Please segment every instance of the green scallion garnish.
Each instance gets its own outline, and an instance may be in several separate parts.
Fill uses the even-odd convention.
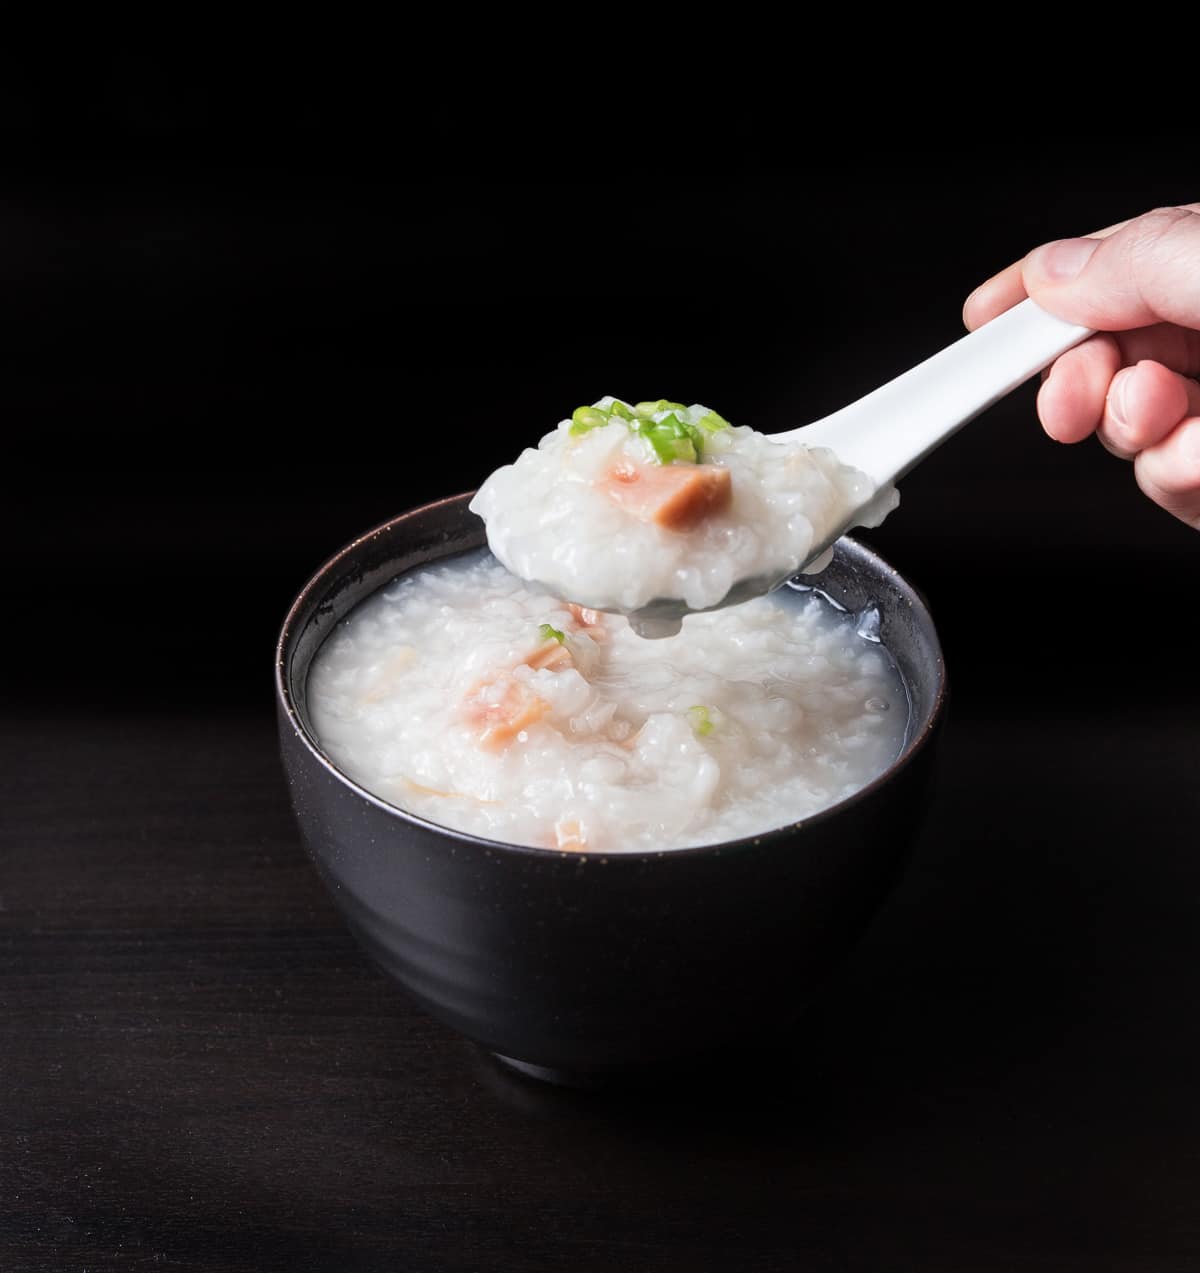
[[[646,419],[665,411],[681,411],[686,409],[684,404],[669,401],[664,399],[653,401],[645,401],[637,403],[632,410],[638,418]]]
[[[565,644],[565,634],[548,623],[543,623],[539,625],[538,631],[540,638],[544,641],[553,640],[557,641],[560,645]]]
[[[579,406],[572,414],[572,423],[569,431],[572,436],[579,436],[593,429],[607,425],[610,421],[610,416],[601,409],[590,406]]]
[[[711,709],[704,705],[695,705],[686,709],[690,724],[697,735],[706,736],[712,733],[716,726],[711,717]]]
[[[619,399],[601,399],[607,406],[580,406],[571,414],[570,436],[578,437],[620,419],[629,429],[646,439],[658,462],[666,464],[676,462],[699,463],[703,457],[706,435],[732,427],[717,412],[708,410],[698,405],[691,407],[664,399],[640,402],[631,407]]]
[[[695,463],[699,461],[703,447],[703,436],[695,427],[671,412],[658,421],[650,420],[639,422],[637,432],[647,440],[661,463],[680,461]]]
[[[699,427],[709,432],[716,432],[722,429],[726,429],[731,427],[727,421],[716,412],[711,410],[699,419],[698,423]]]

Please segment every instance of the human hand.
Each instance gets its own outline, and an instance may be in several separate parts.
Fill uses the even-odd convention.
[[[1029,296],[1053,315],[1096,330],[1097,334],[1059,357],[1045,375],[1036,403],[1040,420],[1048,436],[1065,443],[1077,442],[1094,433],[1111,453],[1132,461],[1137,484],[1151,500],[1196,529],[1200,529],[1200,385],[1195,377],[1200,373],[1200,203],[1155,210],[1082,238],[1059,240],[1039,247],[977,288],[964,304],[964,322],[973,330]]]

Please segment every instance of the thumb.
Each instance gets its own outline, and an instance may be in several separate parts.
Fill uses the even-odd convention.
[[[1057,240],[1037,248],[1022,262],[1022,277],[1027,293],[1043,308],[1068,321],[1105,331],[1122,331],[1164,322],[1200,330],[1200,213],[1195,206],[1160,208],[1131,220],[1107,237]]]

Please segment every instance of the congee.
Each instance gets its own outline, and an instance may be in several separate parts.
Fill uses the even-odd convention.
[[[602,610],[632,613],[656,599],[677,600],[693,611],[718,605],[738,580],[763,577],[778,581],[808,563],[813,550],[842,529],[857,509],[854,525],[877,525],[899,502],[894,486],[877,487],[870,477],[840,461],[830,449],[808,447],[793,439],[780,442],[746,427],[733,426],[709,407],[660,400],[634,404],[608,396],[578,409],[514,462],[497,470],[483,483],[469,507],[484,520],[492,553],[513,573],[569,601]]]
[[[758,834],[800,820],[848,796],[880,774],[902,749],[908,716],[907,692],[873,631],[813,590],[786,588],[738,606],[689,616],[680,634],[654,642],[637,637],[625,618],[561,601],[525,584],[483,549],[402,575],[357,606],[333,631],[313,662],[308,684],[309,713],[322,749],[343,772],[382,799],[436,823],[494,840],[573,852],[605,854],[709,844]]]

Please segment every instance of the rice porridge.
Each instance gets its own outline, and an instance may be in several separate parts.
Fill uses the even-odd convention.
[[[337,767],[379,797],[431,821],[495,840],[567,851],[606,853],[685,847],[749,836],[795,822],[845,798],[883,772],[903,745],[908,715],[907,694],[885,651],[818,594],[787,589],[723,610],[690,616],[682,634],[655,642],[638,638],[624,618],[556,600],[516,579],[485,549],[403,575],[358,605],[331,634],[315,658],[308,681],[309,713],[320,745]]]
[[[808,563],[814,548],[853,524],[876,526],[899,502],[894,486],[881,487],[826,448],[810,448],[794,440],[778,442],[749,428],[733,426],[707,407],[660,401],[632,404],[608,396],[577,410],[517,460],[488,476],[469,506],[485,521],[491,551],[513,574],[538,583],[557,596],[593,608],[630,614],[658,598],[682,601],[691,611],[716,607],[739,580],[763,577],[775,583]]]

